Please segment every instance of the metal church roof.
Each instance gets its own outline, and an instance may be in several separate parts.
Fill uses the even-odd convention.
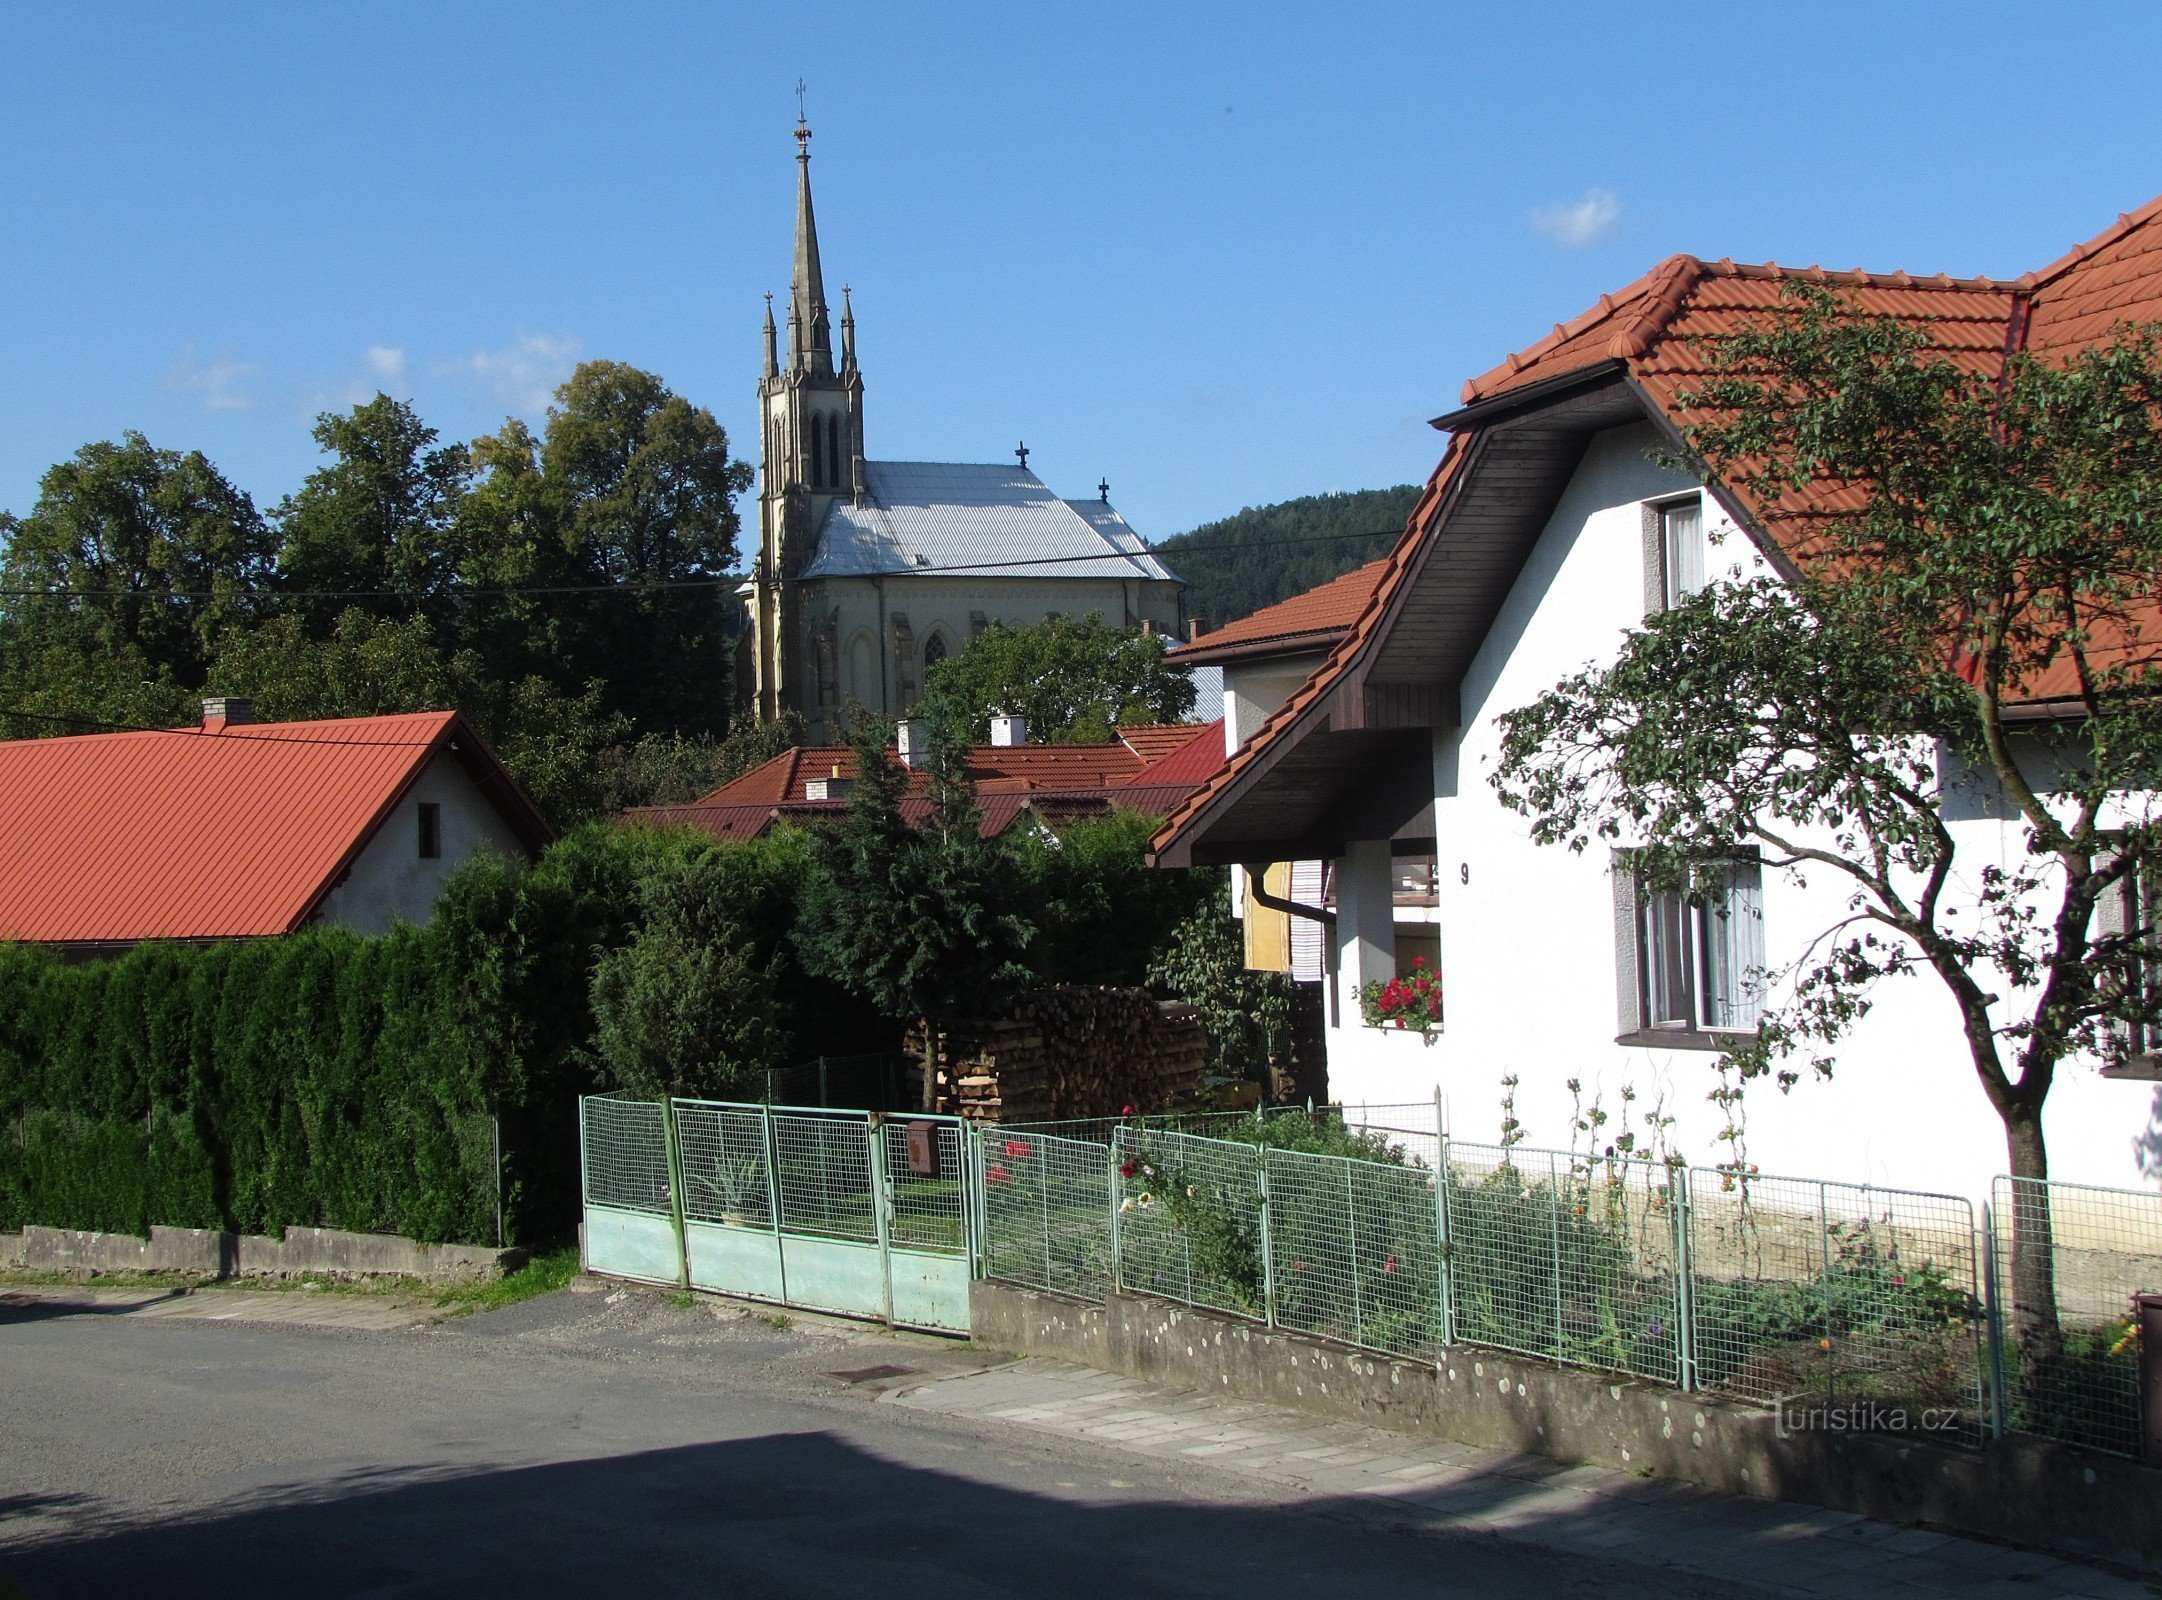
[[[1015,464],[867,462],[867,503],[859,506],[843,498],[831,505],[821,528],[816,552],[800,576],[806,579],[936,572],[979,577],[1050,577],[1176,579],[1117,512],[1102,501],[1067,502],[1057,497],[1032,473]]]

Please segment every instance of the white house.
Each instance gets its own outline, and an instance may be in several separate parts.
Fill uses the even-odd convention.
[[[1741,867],[1712,920],[1670,899],[1639,904],[1632,876],[1612,859],[1536,845],[1490,786],[1502,717],[1577,670],[1612,657],[1625,631],[1678,594],[1726,573],[1793,571],[1785,551],[1721,497],[1654,456],[1677,442],[1674,395],[1703,370],[1693,335],[1725,329],[1775,303],[1786,276],[1850,289],[1866,309],[1907,319],[1962,361],[2001,362],[2008,349],[2066,350],[2103,337],[2121,321],[2162,318],[2162,202],[2154,203],[2048,269],[2014,282],[1805,272],[1675,258],[1466,388],[1464,408],[1438,421],[1452,442],[1365,609],[1322,666],[1247,736],[1220,775],[1169,819],[1155,842],[1159,865],[1328,859],[1335,888],[1329,1044],[1331,1091],[1345,1103],[1413,1103],[1443,1094],[1455,1138],[1497,1141],[1511,1075],[1515,1114],[1530,1145],[1568,1146],[1576,1104],[1601,1101],[1615,1133],[1626,1087],[1640,1132],[1654,1113],[1672,1117],[1670,1148],[1707,1166],[1736,1158],[1714,1092],[1724,1049],[1755,1024],[1758,1000],[1743,973],[1783,971],[1842,914],[1848,893],[1824,873],[1802,881]],[[1762,1171],[1982,1196],[2007,1163],[2002,1126],[1982,1093],[1947,992],[1923,975],[1884,984],[1874,1010],[1841,1047],[1832,1079],[1751,1086],[1744,1101],[1742,1157]],[[2054,1177],[2132,1187],[2155,1182],[2162,1099],[2154,1083],[2105,1078],[2100,1062],[2074,1061],[2061,1071],[2044,1115]],[[1429,1038],[1362,1025],[1358,990],[1397,971],[1394,862],[1433,855],[1446,1020]],[[1945,807],[1965,858],[2021,849],[2019,830],[1974,805]]]

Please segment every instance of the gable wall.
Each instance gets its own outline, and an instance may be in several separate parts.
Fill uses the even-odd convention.
[[[385,933],[395,922],[423,923],[429,920],[445,880],[476,851],[486,849],[514,859],[524,855],[523,846],[453,753],[438,751],[357,857],[344,882],[327,897],[316,918],[369,934]],[[418,805],[431,802],[441,806],[441,856],[423,860],[418,853]]]
[[[1572,1075],[1612,1116],[1600,1144],[1617,1133],[1621,1087],[1636,1090],[1638,1126],[1656,1101],[1675,1119],[1674,1146],[1705,1166],[1729,1159],[1722,1113],[1704,1097],[1719,1085],[1711,1052],[1618,1045],[1617,938],[1608,852],[1534,846],[1522,819],[1502,808],[1487,781],[1499,743],[1498,718],[1572,672],[1609,656],[1644,610],[1642,501],[1693,485],[1647,460],[1651,430],[1629,427],[1595,440],[1468,673],[1461,695],[1464,728],[1435,738],[1440,937],[1447,1023],[1433,1041],[1362,1027],[1350,983],[1344,984],[1329,1040],[1332,1095],[1348,1105],[1425,1103],[1441,1088],[1457,1138],[1491,1143],[1499,1138],[1504,1075],[1517,1074],[1516,1109],[1528,1146],[1569,1146]],[[1953,1003],[1934,979],[1922,974],[1880,986],[1875,1011],[1841,1049],[1834,1079],[1805,1081],[1784,1096],[1769,1082],[1749,1089],[1745,1119],[1747,1158],[1763,1171],[1986,1196],[1989,1177],[2005,1168],[2002,1134],[1960,1042]],[[2062,1072],[2046,1116],[2056,1172],[2075,1181],[2131,1186],[2143,1182],[2133,1146],[2162,1102],[2151,1085],[2104,1081],[2086,1064]],[[1767,871],[1764,889],[1766,937],[1774,970],[1798,958],[1810,938],[1840,920],[1847,895],[1827,874],[1798,885]],[[1709,576],[1764,569],[1752,546],[1708,505]],[[2017,843],[2004,824],[1977,814],[1959,824],[1961,848],[2007,858]]]

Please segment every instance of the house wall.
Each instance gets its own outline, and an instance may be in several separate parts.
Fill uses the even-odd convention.
[[[1568,1146],[1573,1112],[1570,1078],[1610,1113],[1600,1145],[1619,1132],[1623,1087],[1634,1089],[1637,1128],[1654,1108],[1675,1118],[1671,1147],[1703,1165],[1733,1159],[1724,1113],[1705,1097],[1719,1086],[1712,1052],[1618,1045],[1617,939],[1609,858],[1533,844],[1524,820],[1501,807],[1488,781],[1499,744],[1498,718],[1572,672],[1607,656],[1643,614],[1642,501],[1695,487],[1647,458],[1655,436],[1639,426],[1594,440],[1462,685],[1463,728],[1436,736],[1434,751],[1445,1026],[1429,1039],[1362,1026],[1353,996],[1328,1033],[1332,1094],[1347,1104],[1424,1102],[1441,1090],[1454,1136],[1488,1143],[1499,1139],[1504,1076],[1516,1074],[1515,1111],[1530,1146]],[[1839,1048],[1831,1079],[1808,1078],[1785,1093],[1761,1080],[1744,1095],[1744,1157],[1766,1174],[1791,1174],[1986,1197],[1991,1176],[2006,1169],[2003,1135],[1966,1054],[1952,1000],[1931,976],[1915,975],[1880,984],[1872,1012]],[[2092,1062],[2062,1069],[2044,1116],[2055,1176],[2077,1182],[2144,1187],[2138,1143],[2162,1115],[2155,1085],[2102,1080]],[[1776,973],[1845,914],[1846,891],[1823,872],[1797,881],[1767,870],[1763,900],[1768,963]],[[1963,858],[2011,860],[2021,847],[2015,830],[1970,806],[1954,826]],[[1707,504],[1710,577],[1764,568],[1753,547]],[[1350,948],[1361,916],[1340,923],[1339,967],[1370,966],[1373,953]],[[1339,902],[1365,878],[1339,871]]]
[[[397,922],[424,923],[429,919],[446,878],[478,850],[487,849],[512,858],[525,854],[523,844],[467,773],[456,755],[446,751],[435,755],[360,852],[340,885],[326,899],[315,920],[346,926],[364,934],[384,933]],[[423,802],[440,805],[441,853],[436,859],[419,857],[418,808]]]

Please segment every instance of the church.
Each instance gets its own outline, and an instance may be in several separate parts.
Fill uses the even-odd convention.
[[[807,721],[813,740],[839,737],[852,706],[897,716],[913,707],[929,669],[993,623],[1024,627],[1060,615],[1177,635],[1182,584],[1109,503],[1107,483],[1093,499],[1061,500],[1028,469],[1025,445],[1010,464],[868,461],[853,313],[844,287],[838,359],[823,281],[809,176],[809,128],[799,120],[794,264],[787,313],[785,366],[769,294],[764,326],[758,556],[740,593],[746,608],[738,665],[739,699],[763,723],[793,710]]]

